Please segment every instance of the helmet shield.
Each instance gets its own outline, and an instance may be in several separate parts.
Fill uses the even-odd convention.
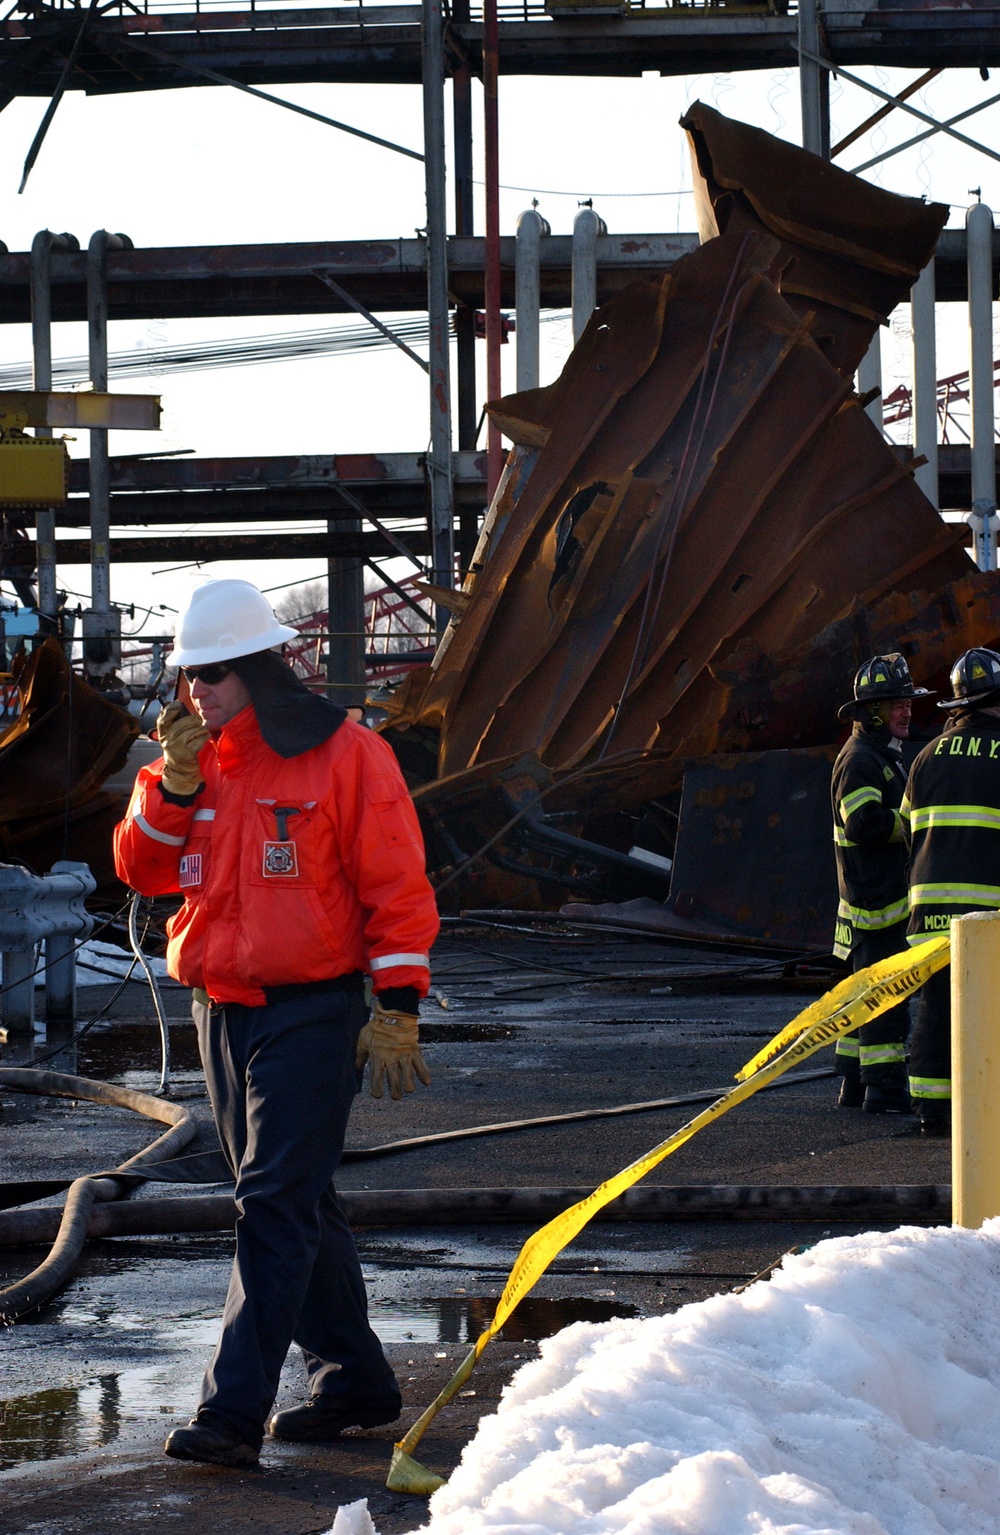
[[[952,711],[968,707],[984,700],[991,695],[1000,692],[1000,654],[990,649],[976,648],[964,653],[955,663],[949,675],[953,698],[939,702],[939,707]]]
[[[842,720],[862,717],[861,711],[864,706],[887,700],[897,700],[932,696],[930,690],[914,686],[906,659],[899,652],[873,656],[859,668],[854,680],[853,699],[839,708],[838,717]]]

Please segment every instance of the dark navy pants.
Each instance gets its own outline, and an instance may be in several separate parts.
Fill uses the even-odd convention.
[[[302,1348],[311,1394],[351,1399],[369,1396],[393,1399],[399,1391],[379,1341],[368,1323],[366,1293],[353,1237],[331,1183],[341,1155],[351,1103],[361,1083],[354,1065],[356,1041],[368,1013],[359,987],[296,997],[260,1007],[192,1005],[218,1135],[236,1180],[236,1251],[219,1342],[203,1383],[198,1413],[216,1414],[237,1427],[251,1444],[258,1445],[275,1397],[283,1362],[293,1341]]]

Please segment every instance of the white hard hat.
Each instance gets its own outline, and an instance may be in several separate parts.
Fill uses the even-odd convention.
[[[195,589],[186,607],[179,615],[173,648],[165,663],[171,666],[202,665],[229,660],[272,648],[298,636],[298,630],[279,623],[265,596],[249,581],[233,578],[207,580]]]

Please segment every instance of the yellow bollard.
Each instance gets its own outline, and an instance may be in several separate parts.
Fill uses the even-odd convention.
[[[952,1107],[953,1225],[976,1229],[987,1219],[1000,1215],[1000,1092],[1000,912],[977,912],[953,920],[951,927],[952,957]]]

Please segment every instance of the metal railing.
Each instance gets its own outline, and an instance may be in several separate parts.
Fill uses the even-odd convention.
[[[798,10],[796,0],[665,0],[622,0],[619,5],[613,0],[500,0],[497,11],[500,22],[548,21],[568,11],[573,15],[639,14],[681,17],[695,13],[737,14],[755,16],[792,15]],[[291,16],[297,10],[317,12],[316,0],[106,0],[100,7],[100,15],[131,20],[143,15],[210,16],[236,13],[247,16],[247,30],[254,30],[257,12],[273,13],[279,9]],[[401,24],[401,12],[412,12],[413,23],[419,22],[420,6],[385,0],[326,0],[321,9],[330,12],[344,11],[344,24],[363,27]],[[16,0],[2,12],[2,19],[18,16],[34,20],[87,9],[82,0]],[[482,4],[472,4],[469,18],[478,24],[482,18]],[[264,24],[272,30],[272,18]]]

